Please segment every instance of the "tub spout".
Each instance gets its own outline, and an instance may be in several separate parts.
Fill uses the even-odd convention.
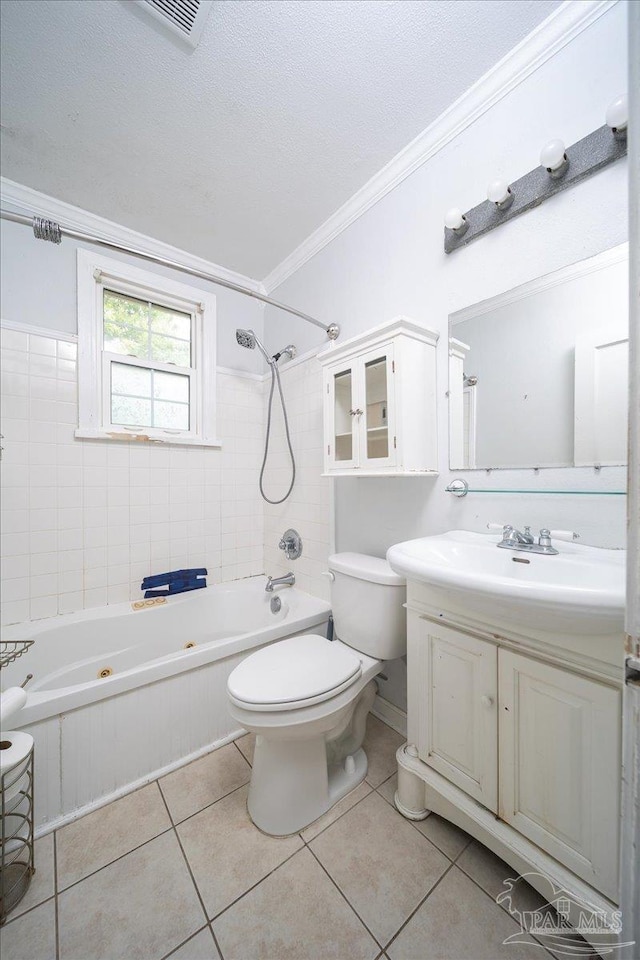
[[[285,585],[292,586],[295,584],[295,576],[293,572],[290,572],[282,577],[276,578],[268,577],[265,587],[265,592],[273,592],[275,586]]]

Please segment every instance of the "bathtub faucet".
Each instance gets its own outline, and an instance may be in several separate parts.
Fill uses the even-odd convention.
[[[293,572],[289,572],[289,573],[281,577],[276,578],[268,577],[265,589],[266,592],[272,592],[276,586],[284,585],[293,586],[295,583],[295,576]]]

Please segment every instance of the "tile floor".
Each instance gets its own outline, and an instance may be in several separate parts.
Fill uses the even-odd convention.
[[[277,840],[260,833],[247,817],[246,802],[253,743],[248,735],[36,842],[37,873],[27,895],[0,933],[1,960],[224,960],[431,960],[437,958],[527,960],[549,960],[550,955],[535,941],[504,946],[503,941],[519,927],[494,899],[511,869],[456,828],[434,815],[417,824],[402,818],[392,805],[395,788],[395,752],[403,738],[373,716],[369,718],[365,746],[369,759],[368,779],[320,820],[292,837]],[[526,887],[527,909],[538,907],[541,898]]]

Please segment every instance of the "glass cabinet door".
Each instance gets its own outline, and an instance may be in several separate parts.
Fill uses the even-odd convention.
[[[356,418],[354,411],[354,382],[353,371],[349,368],[337,371],[333,375],[333,422],[332,459],[338,464],[346,465],[353,462],[355,458],[354,422]]]
[[[388,349],[381,353],[371,353],[363,358],[364,388],[364,430],[365,455],[363,459],[374,462],[379,466],[393,462],[394,440],[391,421],[389,400],[390,392],[390,380],[393,368],[393,360]]]

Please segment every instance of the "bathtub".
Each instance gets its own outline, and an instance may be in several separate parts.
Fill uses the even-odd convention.
[[[266,595],[264,577],[255,577],[167,598],[166,602],[142,607],[129,602],[4,628],[5,639],[31,639],[36,641],[22,657],[2,670],[2,688],[21,683],[32,672],[27,703],[9,725],[31,733],[35,740],[35,816],[39,836],[156,778],[237,737],[240,733],[227,710],[226,681],[231,671],[250,652],[277,640],[307,632],[325,633],[330,606],[292,587]],[[280,611],[272,612],[270,600],[276,595],[281,601]]]

